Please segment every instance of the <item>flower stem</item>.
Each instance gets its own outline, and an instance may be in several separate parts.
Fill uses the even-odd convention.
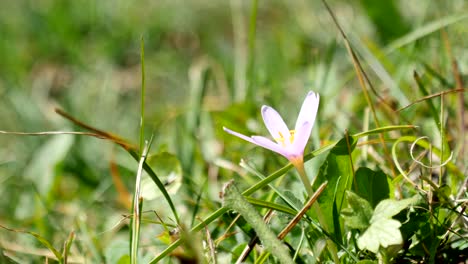
[[[297,160],[299,161],[292,162],[297,170],[304,185],[307,193],[310,198],[314,194],[312,187],[311,183],[304,168],[304,164],[302,160]],[[320,207],[319,203],[314,203],[313,206],[314,209],[320,224],[325,231],[329,232],[329,227]],[[327,239],[327,243],[329,251],[335,263],[340,263],[338,255],[336,246],[332,240]]]
[[[293,163],[293,164],[297,170],[303,183],[307,193],[309,197],[312,197],[313,193],[313,191],[310,180],[309,179],[305,170],[303,161],[301,160],[302,161],[298,162]]]

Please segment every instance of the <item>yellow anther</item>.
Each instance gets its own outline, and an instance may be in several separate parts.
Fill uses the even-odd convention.
[[[289,131],[290,133],[290,143],[293,143],[294,139],[294,136],[296,132],[295,130],[291,130]]]
[[[285,139],[281,132],[279,131],[278,130],[279,137],[274,139],[279,143],[281,143],[282,146],[285,147]]]
[[[279,144],[280,142],[282,146],[285,147],[285,138],[281,132],[279,131],[278,130],[279,137],[273,139],[275,139]],[[296,131],[295,130],[291,130],[289,131],[290,135],[290,139],[289,137],[290,143],[292,143],[294,142],[294,136]]]

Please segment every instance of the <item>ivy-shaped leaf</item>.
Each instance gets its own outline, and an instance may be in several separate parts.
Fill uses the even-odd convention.
[[[377,253],[380,247],[386,248],[390,245],[394,245],[401,244],[403,241],[401,233],[399,229],[402,224],[398,221],[391,218],[409,206],[417,201],[417,195],[411,198],[398,201],[387,199],[380,202],[375,209],[370,220],[370,225],[364,233],[359,238],[357,242],[359,248],[363,250],[366,249],[372,252]]]
[[[346,225],[352,228],[364,230],[369,227],[371,218],[373,214],[373,210],[371,206],[368,201],[360,197],[351,191],[346,191],[346,198],[348,202],[349,207],[342,210],[341,215],[344,220]]]
[[[403,242],[401,233],[399,229],[401,225],[399,221],[391,219],[382,219],[379,221],[371,224],[371,225],[359,238],[357,243],[359,248],[363,250],[367,249],[372,252],[377,253],[380,246],[384,248],[390,245],[395,245],[400,244]]]

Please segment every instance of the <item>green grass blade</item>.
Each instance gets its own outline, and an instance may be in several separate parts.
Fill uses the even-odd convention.
[[[143,164],[143,168],[148,174],[159,189],[168,203],[175,218],[177,225],[180,221],[178,214],[174,205],[164,185],[161,181],[157,175],[152,169],[145,161]],[[134,150],[127,150],[132,157],[137,161],[139,161],[139,154]]]
[[[145,163],[146,159],[152,140],[146,143],[144,148],[139,162],[135,184],[135,190],[133,200],[133,214],[130,232],[131,236],[130,251],[130,264],[136,264],[138,260],[138,248],[140,232],[141,220],[141,213],[143,201],[141,195],[141,179],[143,171],[143,164]]]
[[[145,109],[145,91],[146,89],[145,72],[144,49],[144,39],[142,35],[140,44],[141,46],[140,51],[141,49],[141,100],[140,121],[140,136],[139,134],[140,142],[140,149],[141,153],[143,151],[144,143],[144,129],[145,123],[144,125]]]
[[[297,214],[297,211],[292,209],[289,207],[275,203],[257,199],[250,197],[245,197],[245,199],[251,204],[260,207],[265,208],[272,209],[276,211],[288,214],[293,215]]]

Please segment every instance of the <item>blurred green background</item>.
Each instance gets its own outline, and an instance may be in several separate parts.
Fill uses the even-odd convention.
[[[258,111],[263,103],[276,107],[291,127],[307,90],[320,92],[321,104],[309,149],[314,149],[328,141],[341,138],[346,128],[352,133],[365,130],[367,107],[342,38],[321,1],[258,1],[256,20],[252,20],[255,1],[220,1],[202,0],[180,1],[101,1],[19,0],[0,2],[0,130],[31,132],[81,129],[55,113],[54,108],[59,107],[89,125],[123,136],[136,145],[139,141],[141,75],[140,38],[144,38],[146,77],[146,139],[154,132],[151,163],[168,186],[178,209],[189,226],[198,217],[219,207],[218,193],[223,183],[234,177],[244,177],[246,186],[253,181],[237,165],[241,158],[251,158],[268,173],[286,162],[272,154],[244,143],[222,131],[222,125],[247,134],[266,134]],[[74,252],[94,263],[105,261],[114,263],[112,258],[127,252],[127,220],[121,215],[129,213],[126,190],[132,194],[137,165],[126,152],[110,142],[88,137],[67,135],[35,137],[0,135],[0,225],[40,233],[59,248],[73,229],[77,232]],[[328,1],[362,61],[380,99],[371,93],[383,125],[410,124],[421,126],[421,134],[434,132],[426,104],[419,104],[394,116],[381,102],[398,109],[422,97],[413,79],[413,71],[420,73],[431,94],[455,87],[450,56],[457,60],[460,71],[465,77],[468,70],[467,12],[468,2],[463,0],[443,1],[418,0],[412,1]],[[0,229],[0,249],[12,251],[19,262],[44,258],[20,252],[40,246],[32,237]],[[153,210],[170,223],[171,213],[154,184],[147,180],[144,184],[145,210]],[[161,225],[149,224],[142,236],[142,246],[150,256],[165,247],[156,236],[163,231]],[[453,147],[463,145],[456,119],[458,115],[456,108],[448,108],[447,113]],[[459,95],[446,96],[450,105],[457,105]],[[148,221],[158,221],[154,214],[147,214]],[[375,161],[366,166],[388,166]],[[117,187],[119,180],[125,185],[124,190]]]

